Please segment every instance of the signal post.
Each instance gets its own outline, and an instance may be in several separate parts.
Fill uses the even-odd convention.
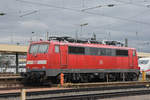
[[[64,84],[64,75],[65,74],[61,73],[60,78],[60,83],[62,87]]]
[[[142,81],[145,81],[146,79],[146,72],[144,71],[142,71]]]

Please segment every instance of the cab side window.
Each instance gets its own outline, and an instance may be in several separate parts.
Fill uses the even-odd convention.
[[[59,53],[60,51],[59,46],[57,45],[55,45],[55,53]]]
[[[133,56],[136,56],[136,52],[134,50],[133,52]]]

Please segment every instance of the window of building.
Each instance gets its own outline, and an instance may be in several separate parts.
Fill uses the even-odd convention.
[[[57,45],[55,45],[55,53],[59,53],[60,51],[59,46]]]

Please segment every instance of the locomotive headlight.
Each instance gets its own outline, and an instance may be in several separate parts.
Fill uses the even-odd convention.
[[[31,60],[27,61],[27,64],[33,64],[33,61],[29,61]]]
[[[47,61],[45,60],[39,60],[38,59],[37,64],[47,64]]]

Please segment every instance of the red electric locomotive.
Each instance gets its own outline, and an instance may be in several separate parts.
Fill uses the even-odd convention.
[[[59,80],[60,74],[60,73],[64,73],[64,78],[66,82],[82,82],[103,81],[118,81],[125,80],[129,81],[136,80],[138,79],[139,73],[137,54],[135,49],[133,48],[123,47],[113,46],[102,44],[99,42],[84,41],[76,40],[66,37],[51,37],[49,41],[45,41],[33,42],[30,45],[29,52],[28,50],[27,57],[27,69],[26,78],[30,81],[41,82],[45,82],[45,80],[50,80],[51,82],[55,82]]]

